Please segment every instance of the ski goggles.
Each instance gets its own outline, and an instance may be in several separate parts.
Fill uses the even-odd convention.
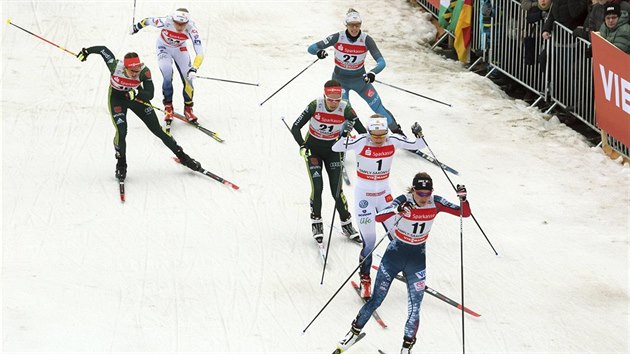
[[[339,98],[332,98],[326,95],[324,95],[325,99],[331,102],[335,102],[336,103],[341,102],[342,98],[341,97]]]
[[[431,191],[427,192],[423,192],[418,190],[414,190],[415,194],[420,197],[429,197],[432,193]]]

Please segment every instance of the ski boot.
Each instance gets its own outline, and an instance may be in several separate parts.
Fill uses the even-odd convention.
[[[116,165],[115,176],[119,181],[124,181],[126,177],[127,167],[126,158],[125,156],[120,154],[121,153],[116,153],[116,159],[118,160]]]
[[[410,338],[405,336],[403,342],[400,354],[411,354],[411,350],[416,341],[416,338],[414,338],[410,339]]]
[[[192,103],[190,104],[186,104],[184,110],[184,114],[190,123],[197,123],[198,118],[197,117],[193,112],[193,105]]]
[[[170,103],[164,103],[164,107],[165,115],[164,119],[165,121],[165,131],[170,134],[170,131],[173,119],[173,107],[172,102],[168,102]]]
[[[313,236],[316,241],[318,244],[322,244],[323,240],[323,224],[321,218],[322,217],[316,217],[312,215],[311,214],[312,226],[312,230]]]
[[[361,329],[354,326],[354,322],[350,330],[345,337],[340,340],[337,345],[337,349],[334,353],[341,353],[345,351],[358,341],[362,336],[360,336],[361,332]]]
[[[185,153],[183,151],[180,147],[176,153],[175,153],[181,164],[189,168],[194,171],[201,171],[202,169],[200,163],[195,160],[189,156]]]
[[[341,223],[341,227],[344,235],[350,239],[351,240],[358,243],[362,243],[361,239],[358,232],[353,226],[350,218],[348,218],[348,219],[344,221],[342,219]]]

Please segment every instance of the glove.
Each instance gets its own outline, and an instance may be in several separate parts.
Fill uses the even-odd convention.
[[[129,34],[132,35],[138,32],[142,27],[141,28],[138,24],[134,24],[130,27],[129,32]]]
[[[408,214],[410,213],[413,206],[409,201],[406,201],[401,204],[397,206],[397,211],[400,213],[404,214]]]
[[[349,120],[345,122],[345,125],[343,130],[341,134],[342,137],[347,137],[351,132],[354,128],[355,121],[353,120]]]
[[[458,183],[456,190],[457,195],[460,201],[461,202],[462,202],[466,201],[467,195],[467,191],[465,187],[465,185],[459,185]]]
[[[396,124],[396,128],[394,129],[389,128],[392,132],[392,133],[401,135],[406,138],[406,136],[402,130],[400,125],[398,124]]]
[[[363,80],[367,83],[373,83],[375,80],[375,74],[373,72],[369,72],[363,75]]]
[[[187,78],[190,82],[191,81],[195,78],[197,72],[197,68],[193,67],[191,67],[187,73]]]
[[[126,93],[127,97],[130,101],[134,101],[137,96],[136,90],[132,89]]]
[[[309,148],[308,149],[305,145],[301,145],[300,148],[300,155],[303,157],[307,158],[311,156],[311,152]]]
[[[319,49],[316,53],[317,57],[320,59],[325,59],[328,55],[328,53],[323,49]]]
[[[422,129],[420,125],[416,122],[411,126],[412,133],[413,133],[415,137],[419,139],[423,137]]]
[[[85,62],[90,53],[88,52],[86,48],[82,48],[80,52],[77,55],[77,57],[80,61]]]

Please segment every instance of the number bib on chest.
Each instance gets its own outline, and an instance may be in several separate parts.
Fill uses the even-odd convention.
[[[351,43],[346,35],[345,31],[339,32],[339,39],[335,46],[335,65],[341,69],[350,70],[356,70],[363,67],[365,59],[367,55],[367,48],[365,44],[366,34],[362,33],[356,41]]]
[[[340,135],[342,127],[345,121],[344,112],[347,102],[343,101],[340,104],[334,111],[330,112],[326,109],[323,97],[322,98],[317,99],[317,106],[314,114],[309,123],[309,134],[317,139],[329,141],[337,139]]]
[[[357,176],[362,179],[369,180],[383,180],[388,178],[395,151],[395,147],[390,143],[386,143],[382,146],[372,146],[366,145],[357,156]]]

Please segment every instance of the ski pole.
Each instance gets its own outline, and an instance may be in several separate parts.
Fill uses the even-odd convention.
[[[463,213],[462,202],[460,199],[460,211],[459,215],[460,227],[460,270],[461,302],[462,306],[461,313],[462,342],[462,353],[465,354],[465,323],[464,308],[465,304],[464,299],[464,268],[463,237]]]
[[[15,26],[23,31],[28,33],[34,36],[35,37],[40,39],[64,51],[76,57],[77,54],[62,47],[46,39],[27,30],[11,22],[11,21],[10,17],[6,22],[11,25]]]
[[[383,82],[379,80],[375,80],[375,82],[394,88],[423,98],[451,107],[452,107],[452,105],[435,99],[416,93],[399,87]]]
[[[135,25],[135,20],[136,4],[136,0],[134,0],[133,7],[133,13],[132,22],[132,26]]]
[[[342,174],[340,174],[339,182],[337,188],[335,195],[335,206],[333,212],[332,219],[330,224],[331,226],[330,230],[326,249],[326,253],[324,257],[324,263],[320,284],[322,286],[326,268],[330,245],[332,238],[332,225],[334,224],[334,220],[336,215],[336,210],[337,200],[341,192],[342,178]],[[291,132],[290,128],[284,119],[283,116],[281,119],[289,131]],[[346,139],[345,143],[346,148],[349,140],[349,133]],[[343,157],[340,162],[341,166],[343,166]]]
[[[471,216],[491,247],[495,254],[495,255],[499,256],[496,250],[480,225],[477,221],[474,215],[471,210]],[[456,191],[457,189],[448,175],[445,170],[441,165],[437,165],[439,166],[454,190]],[[435,160],[439,163],[438,159],[437,158],[423,136],[422,135],[422,140],[423,140],[427,148]]]
[[[388,234],[390,232],[386,232],[380,239],[373,248],[368,254],[358,265],[350,274],[337,290],[325,304],[315,316],[311,321],[304,329],[302,332],[303,335],[312,324],[332,301],[341,290],[347,283],[355,273],[374,251],[382,242]],[[392,228],[395,228],[402,217],[400,217],[396,222]]]
[[[343,183],[342,179],[343,175],[343,171],[340,171],[340,174],[337,188],[335,196],[335,206],[330,224],[331,226],[333,225],[337,209],[337,200],[341,192],[341,187]],[[326,253],[324,259],[324,264],[322,272],[321,280],[320,281],[320,285],[323,285],[323,283],[327,262],[330,246],[332,239],[332,226],[329,231],[329,235],[326,249]],[[347,150],[348,140],[349,142],[350,133],[346,137],[345,146]],[[343,154],[340,160],[340,168],[343,168]]]
[[[238,84],[255,86],[259,86],[259,84],[257,83],[251,83],[238,81],[223,79],[195,75],[196,78],[212,80],[225,82]]]
[[[270,99],[281,90],[286,86],[292,81],[300,75],[319,60],[319,58],[318,58],[310,64],[296,75],[292,78],[286,83],[276,91],[270,96],[261,103],[259,105],[261,106]]]

